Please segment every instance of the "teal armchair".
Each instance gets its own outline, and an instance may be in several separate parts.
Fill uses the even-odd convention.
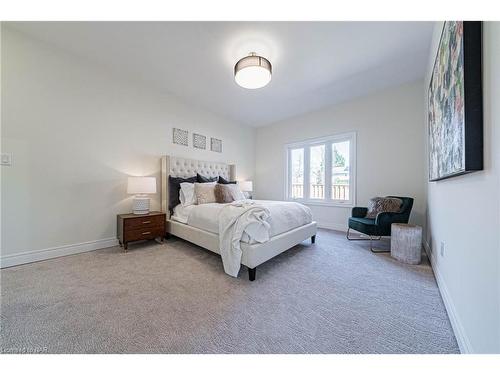
[[[348,222],[347,240],[370,240],[370,250],[373,252],[389,252],[385,250],[376,250],[372,248],[372,239],[379,240],[383,236],[391,236],[391,223],[408,223],[413,203],[413,198],[407,197],[390,196],[388,197],[400,198],[403,202],[399,212],[383,212],[378,214],[375,219],[365,218],[368,211],[367,207],[353,207],[351,216]],[[358,237],[356,238],[350,237],[350,228],[368,236],[369,238]]]

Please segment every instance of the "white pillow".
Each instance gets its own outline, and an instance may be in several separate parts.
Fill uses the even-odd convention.
[[[184,182],[180,184],[181,189],[180,190],[180,194],[179,198],[181,203],[184,207],[197,204],[196,196],[194,193],[194,183],[192,183]]]
[[[233,199],[236,201],[241,200],[245,200],[246,198],[243,192],[242,192],[237,184],[229,184],[231,189]]]

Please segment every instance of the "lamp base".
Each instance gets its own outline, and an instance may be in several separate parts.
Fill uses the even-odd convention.
[[[133,214],[141,215],[148,214],[149,214],[150,210],[150,198],[146,197],[139,197],[135,196],[133,200]]]

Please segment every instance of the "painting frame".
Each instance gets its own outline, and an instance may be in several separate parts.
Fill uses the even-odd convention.
[[[443,26],[429,84],[427,100],[429,182],[438,181],[484,169],[483,168],[483,109],[482,86],[482,21],[445,21]],[[436,73],[445,74],[447,79],[457,73],[443,69],[442,51],[448,52],[452,56],[451,47],[449,41],[443,39],[447,34],[447,27],[462,27],[461,45],[463,56],[463,67],[461,71],[463,82],[461,87],[462,101],[460,117],[461,121],[454,123],[444,116],[436,116],[436,113],[443,114],[442,108],[436,108],[435,89],[443,90],[442,86],[438,86],[440,76],[436,78]],[[450,107],[450,100],[446,97],[444,101],[446,106]],[[450,163],[450,149],[457,151],[452,155]],[[450,108],[445,108],[447,116],[450,115]],[[457,167],[457,160],[461,162]],[[443,101],[442,95],[438,98]],[[459,126],[458,130],[452,127]],[[446,45],[450,49],[445,49]],[[450,85],[455,90],[455,86]],[[455,111],[451,116],[455,116]]]
[[[187,147],[189,144],[189,136],[188,138],[189,133],[188,131],[183,129],[177,128],[173,127],[175,128],[172,128],[172,143],[175,144],[185,146]]]
[[[211,137],[211,151],[215,152],[222,153],[222,140],[217,138]]]
[[[199,149],[205,150],[206,149],[207,137],[198,133],[193,133],[193,147]]]

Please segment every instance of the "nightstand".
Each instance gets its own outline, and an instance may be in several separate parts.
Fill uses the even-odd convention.
[[[143,215],[129,214],[121,214],[117,215],[117,235],[121,247],[122,245],[125,251],[127,251],[128,245],[129,242],[143,240],[150,240],[159,237],[163,240],[166,234],[166,214],[161,212],[154,211]]]

